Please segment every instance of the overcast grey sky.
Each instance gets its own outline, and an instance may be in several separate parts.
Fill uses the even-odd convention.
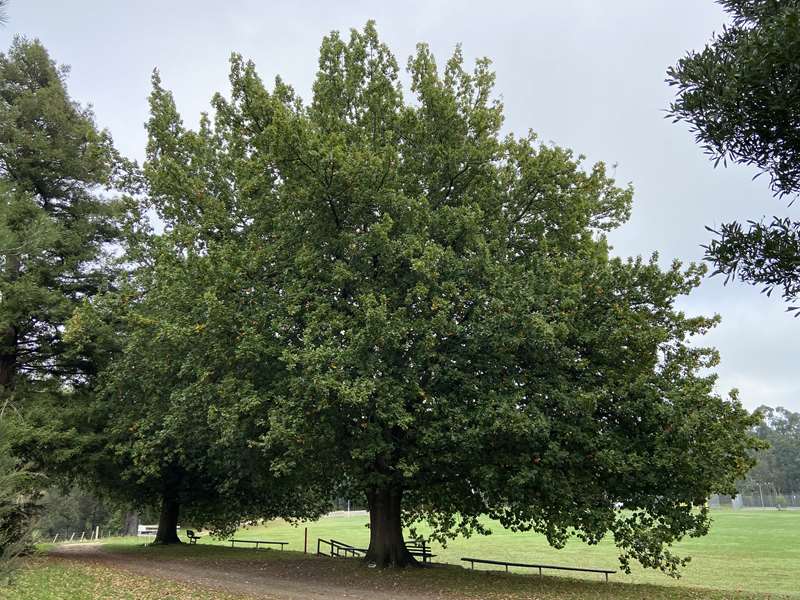
[[[619,183],[633,182],[636,192],[632,220],[610,237],[620,255],[659,253],[665,265],[673,258],[700,260],[708,236],[703,227],[731,220],[790,213],[783,202],[771,197],[765,179],[751,180],[753,171],[739,167],[713,169],[684,127],[663,118],[672,93],[664,82],[665,70],[690,48],[700,48],[727,19],[712,0],[524,0],[368,2],[364,1],[272,2],[265,0],[116,0],[10,0],[7,25],[0,32],[4,49],[15,32],[41,40],[58,62],[72,65],[69,87],[74,99],[93,105],[100,125],[110,129],[121,152],[142,161],[150,72],[158,66],[164,83],[173,93],[186,122],[194,126],[214,91],[227,91],[228,56],[234,51],[254,60],[265,82],[279,74],[308,99],[321,37],[333,29],[346,31],[375,18],[381,35],[403,64],[418,41],[428,42],[442,65],[457,43],[462,43],[465,57],[489,56],[497,73],[497,89],[506,107],[506,128],[519,134],[533,128],[541,138],[586,154],[589,160],[616,164]],[[723,285],[719,279],[709,279],[681,305],[688,313],[721,314],[723,323],[703,341],[721,350],[720,392],[736,387],[748,408],[766,404],[800,410],[800,387],[794,352],[800,321],[789,316],[779,298],[768,298],[742,283]]]

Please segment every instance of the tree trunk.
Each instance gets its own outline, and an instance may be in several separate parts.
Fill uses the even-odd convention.
[[[365,560],[379,567],[396,567],[419,566],[419,564],[406,548],[403,536],[401,517],[401,509],[402,491],[398,489],[384,488],[367,491],[370,521],[370,542]]]
[[[177,529],[180,504],[175,498],[165,496],[162,501],[162,507],[158,525],[158,529],[154,543],[157,544],[177,544],[181,543],[177,533]]]
[[[15,378],[17,370],[19,335],[17,328],[12,322],[0,335],[0,411],[6,407],[3,402],[15,386]],[[8,282],[12,283],[17,280],[20,270],[19,257],[13,254],[6,256],[6,275]]]
[[[13,326],[9,326],[0,336],[0,397],[13,390],[17,364],[17,334],[16,330]]]
[[[138,536],[139,516],[138,512],[132,511],[128,511],[125,513],[124,524],[124,535],[129,536]]]

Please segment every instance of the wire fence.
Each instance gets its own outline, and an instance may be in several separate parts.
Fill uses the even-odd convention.
[[[729,507],[734,509],[745,508],[772,508],[779,509],[800,508],[800,490],[796,491],[780,493],[773,490],[757,490],[744,492],[733,497],[729,496],[714,495],[710,498],[708,503],[710,508],[718,508]]]
[[[37,542],[42,543],[70,543],[91,542],[112,537],[118,537],[127,535],[124,531],[113,529],[103,529],[97,526],[96,528],[87,530],[74,530],[70,529],[47,533],[39,532],[34,534]]]

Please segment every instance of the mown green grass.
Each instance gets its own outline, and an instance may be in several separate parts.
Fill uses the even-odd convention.
[[[800,599],[800,511],[718,510],[713,513],[714,522],[708,535],[701,538],[687,539],[675,545],[675,550],[680,556],[692,556],[692,562],[682,572],[682,577],[676,580],[656,571],[637,568],[629,575],[619,572],[611,577],[614,582],[655,584],[661,586],[704,587],[722,590],[794,595]],[[456,564],[465,556],[499,560],[618,569],[617,553],[612,540],[605,540],[597,546],[589,546],[573,539],[563,550],[552,549],[541,535],[507,531],[495,523],[492,535],[453,540],[446,549],[434,545],[437,561]],[[279,521],[241,530],[236,537],[289,541],[288,550],[303,551],[304,527],[308,527],[308,550],[315,553],[317,538],[335,539],[357,546],[365,546],[368,542],[367,516],[329,518],[295,527]],[[223,544],[227,542],[210,538],[202,539],[201,544]],[[603,576],[586,574],[584,578],[599,580]],[[282,554],[278,549],[268,551],[276,556]],[[235,552],[256,552],[237,548]]]
[[[0,600],[187,600],[235,600],[240,597],[202,589],[176,582],[133,575],[106,566],[83,564],[71,561],[58,561],[42,558],[26,559],[8,586],[0,586]]]
[[[156,561],[178,559],[219,567],[231,559],[231,568],[260,569],[259,562],[301,578],[310,577],[336,586],[416,592],[459,598],[565,600],[592,598],[600,600],[758,600],[783,598],[800,599],[800,511],[716,511],[710,534],[704,538],[684,540],[674,550],[694,558],[678,581],[657,572],[637,568],[632,575],[614,574],[609,584],[603,583],[601,574],[571,577],[553,571],[546,577],[444,566],[424,570],[382,571],[367,568],[361,561],[341,560],[320,559],[302,554],[304,527],[308,527],[309,554],[316,553],[316,538],[336,539],[358,546],[368,543],[367,517],[361,516],[329,518],[295,527],[279,521],[239,531],[237,537],[289,541],[288,551],[232,548],[224,541],[206,537],[196,546],[145,546],[140,538],[127,538],[106,541],[110,550]],[[110,569],[56,561],[51,564],[38,559],[20,577],[14,595],[0,595],[0,600],[14,599],[107,598],[224,598],[221,594],[167,582],[137,579],[135,590],[132,582],[117,578]],[[437,561],[458,564],[461,556],[579,566],[617,568],[616,550],[610,540],[592,548],[575,540],[562,550],[551,549],[540,535],[508,532],[495,525],[493,535],[454,540],[446,549],[434,547]],[[101,595],[110,588],[115,595]]]

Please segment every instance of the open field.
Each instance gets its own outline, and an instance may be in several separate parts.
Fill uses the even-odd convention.
[[[344,597],[354,600],[429,599],[513,599],[566,600],[590,598],[614,600],[755,599],[800,598],[800,511],[745,511],[715,511],[715,522],[708,537],[682,542],[676,550],[693,556],[693,561],[677,582],[659,573],[637,569],[632,575],[614,574],[609,584],[602,582],[602,576],[562,577],[553,571],[546,575],[475,571],[453,565],[442,565],[425,570],[381,571],[367,568],[361,561],[323,558],[303,555],[303,529],[278,522],[240,531],[239,537],[289,541],[288,551],[230,548],[224,541],[206,537],[197,546],[146,547],[136,538],[109,540],[103,545],[60,545],[47,549],[51,554],[30,560],[12,589],[0,590],[1,600],[32,600],[108,598],[172,598],[176,599],[291,598],[299,600]],[[492,536],[453,541],[446,549],[434,548],[438,561],[460,564],[460,556],[580,566],[617,568],[615,549],[609,541],[594,548],[575,542],[559,552],[548,547],[541,536],[508,532],[496,527]],[[315,552],[317,537],[333,538],[356,545],[367,544],[366,516],[328,518],[309,524],[309,553]]]
[[[613,581],[674,586],[694,586],[720,589],[790,594],[797,593],[800,598],[800,511],[744,510],[718,510],[713,512],[714,522],[707,537],[684,540],[674,547],[679,554],[692,556],[692,561],[677,581],[659,572],[638,568],[630,575],[619,573],[611,576]],[[611,539],[591,548],[575,539],[562,550],[552,549],[541,535],[527,533],[516,533],[504,530],[498,525],[491,536],[455,540],[444,549],[434,545],[435,561],[465,565],[459,559],[465,556],[500,560],[617,569],[618,565],[616,550]],[[367,516],[325,518],[308,526],[309,552],[316,552],[316,538],[335,539],[357,546],[368,544]],[[262,527],[254,527],[241,531],[237,536],[289,541],[289,550],[303,550],[303,526],[297,528],[278,521]],[[586,574],[586,578],[598,581],[603,576],[598,574]],[[225,543],[218,540],[206,539],[203,543]]]

